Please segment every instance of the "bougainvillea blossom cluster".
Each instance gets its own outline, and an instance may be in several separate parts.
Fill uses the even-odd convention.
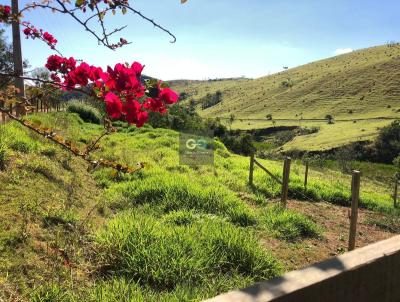
[[[7,5],[0,5],[0,14],[5,17],[10,17],[11,13],[11,7]]]
[[[4,23],[8,24],[12,22],[14,18],[13,16],[11,7],[7,5],[1,5],[0,3],[0,22],[4,22]]]
[[[36,38],[40,39],[45,42],[53,49],[55,49],[55,45],[56,45],[58,41],[54,38],[54,36],[47,32],[43,32],[43,31],[44,30],[40,29],[39,30],[28,22],[22,22],[21,24],[25,27],[23,31],[23,32],[26,36],[27,40],[29,38],[36,39]]]
[[[141,76],[144,66],[137,62],[130,64],[116,64],[113,69],[109,65],[105,71],[100,67],[90,65],[85,62],[78,63],[74,58],[65,58],[57,55],[53,55],[48,58],[46,66],[51,72],[51,78],[67,90],[75,89],[79,87],[90,87],[95,92],[97,97],[105,101],[107,113],[111,119],[123,119],[130,123],[140,127],[147,121],[149,111],[162,113],[166,113],[168,105],[175,104],[178,100],[178,96],[176,92],[166,86],[160,81],[150,81],[145,85],[141,80]]]

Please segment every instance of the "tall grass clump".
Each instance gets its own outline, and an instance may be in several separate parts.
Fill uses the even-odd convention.
[[[253,225],[256,224],[256,218],[252,210],[231,191],[222,186],[216,184],[212,186],[204,186],[181,175],[172,175],[164,172],[161,176],[157,174],[141,180],[115,185],[110,191],[113,196],[113,202],[118,208],[118,203],[128,204],[128,206],[146,204],[156,205],[161,208],[163,212],[169,212],[179,210],[194,210],[200,212],[219,215],[229,218],[231,222],[243,226]]]
[[[97,124],[101,124],[102,118],[101,114],[98,109],[95,108],[87,104],[79,102],[78,100],[74,100],[69,102],[67,108],[67,112],[73,113],[77,113],[81,118],[85,122]]]
[[[215,279],[236,276],[248,277],[253,281],[259,281],[271,278],[278,275],[281,271],[281,267],[275,258],[264,250],[249,230],[236,227],[230,223],[217,218],[205,218],[183,226],[164,222],[148,214],[131,212],[120,215],[110,221],[106,227],[97,234],[96,240],[100,247],[101,252],[99,254],[101,261],[108,264],[114,276],[124,276],[136,281],[145,286],[149,286],[161,290],[173,290],[179,285],[185,284],[189,286],[204,284]]]
[[[11,122],[6,126],[0,129],[0,141],[4,150],[8,148],[18,152],[25,153],[29,153],[38,148],[39,142],[30,136],[28,134],[25,130],[21,128],[21,126],[15,123]]]
[[[299,213],[295,212],[291,210],[286,210],[279,205],[275,205],[267,208],[262,214],[262,219],[268,231],[274,236],[278,238],[290,241],[294,241],[302,238],[317,237],[321,236],[321,230],[312,220],[305,216]]]
[[[0,142],[0,171],[1,171],[5,170],[7,162],[7,151],[6,147],[4,143]]]

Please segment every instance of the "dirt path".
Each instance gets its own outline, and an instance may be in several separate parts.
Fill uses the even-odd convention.
[[[293,209],[308,216],[316,222],[319,226],[323,228],[323,238],[319,239],[307,239],[291,243],[266,236],[262,238],[263,245],[273,252],[285,265],[285,270],[294,270],[332,257],[338,255],[347,251],[349,226],[348,208],[343,207],[324,202],[310,203],[312,202],[290,200],[288,203],[288,208]],[[356,243],[356,247],[362,247],[378,241],[392,237],[396,234],[375,225],[372,221],[378,219],[380,220],[386,216],[368,210],[360,209],[359,214]]]

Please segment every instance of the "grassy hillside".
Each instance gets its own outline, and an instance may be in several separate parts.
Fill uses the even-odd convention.
[[[144,162],[146,168],[133,175],[120,174],[110,169],[98,169],[91,171],[84,162],[65,153],[47,141],[23,129],[18,124],[10,123],[0,129],[0,300],[59,301],[197,301],[231,289],[274,277],[287,270],[303,266],[344,251],[348,226],[347,209],[339,205],[349,205],[350,191],[350,177],[331,170],[319,171],[311,168],[308,190],[304,192],[302,185],[303,165],[294,163],[291,174],[290,197],[305,201],[289,201],[289,210],[283,210],[274,204],[281,187],[259,169],[254,170],[254,188],[247,186],[249,158],[231,154],[222,143],[216,142],[215,166],[188,167],[178,164],[178,133],[172,130],[145,128],[138,129],[120,124],[119,132],[104,138],[94,157],[117,161],[133,166],[138,162]],[[399,227],[399,210],[393,209],[389,188],[379,181],[363,179],[361,203],[365,209],[360,210],[360,234],[357,241],[360,246],[391,236]],[[102,126],[85,123],[74,114],[59,113],[29,117],[45,126],[55,128],[78,145],[91,140],[102,132]],[[282,162],[261,160],[275,175],[281,176]]]
[[[321,128],[318,133],[297,138],[283,148],[287,149],[296,148],[307,150],[329,149],[352,141],[372,139],[376,134],[378,128],[391,122],[383,118],[400,118],[400,46],[381,46],[361,50],[308,64],[269,76],[252,80],[236,80],[201,82],[176,82],[173,87],[181,92],[186,92],[193,99],[198,102],[209,93],[214,94],[217,90],[222,92],[222,102],[204,110],[198,109],[201,115],[207,117],[229,117],[232,113],[236,116],[232,128],[247,129],[263,128],[273,126],[272,121],[266,120],[266,115],[271,114],[277,125],[300,125],[306,127],[316,126]],[[329,114],[336,120],[334,125],[327,125],[323,119]],[[282,83],[289,80],[293,87],[285,87]],[[319,121],[306,119],[321,119]],[[358,119],[367,119],[362,122]]]

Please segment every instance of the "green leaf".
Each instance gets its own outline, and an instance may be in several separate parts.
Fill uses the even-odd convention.
[[[122,9],[122,13],[124,16],[127,12],[127,11],[126,7],[123,7]]]

